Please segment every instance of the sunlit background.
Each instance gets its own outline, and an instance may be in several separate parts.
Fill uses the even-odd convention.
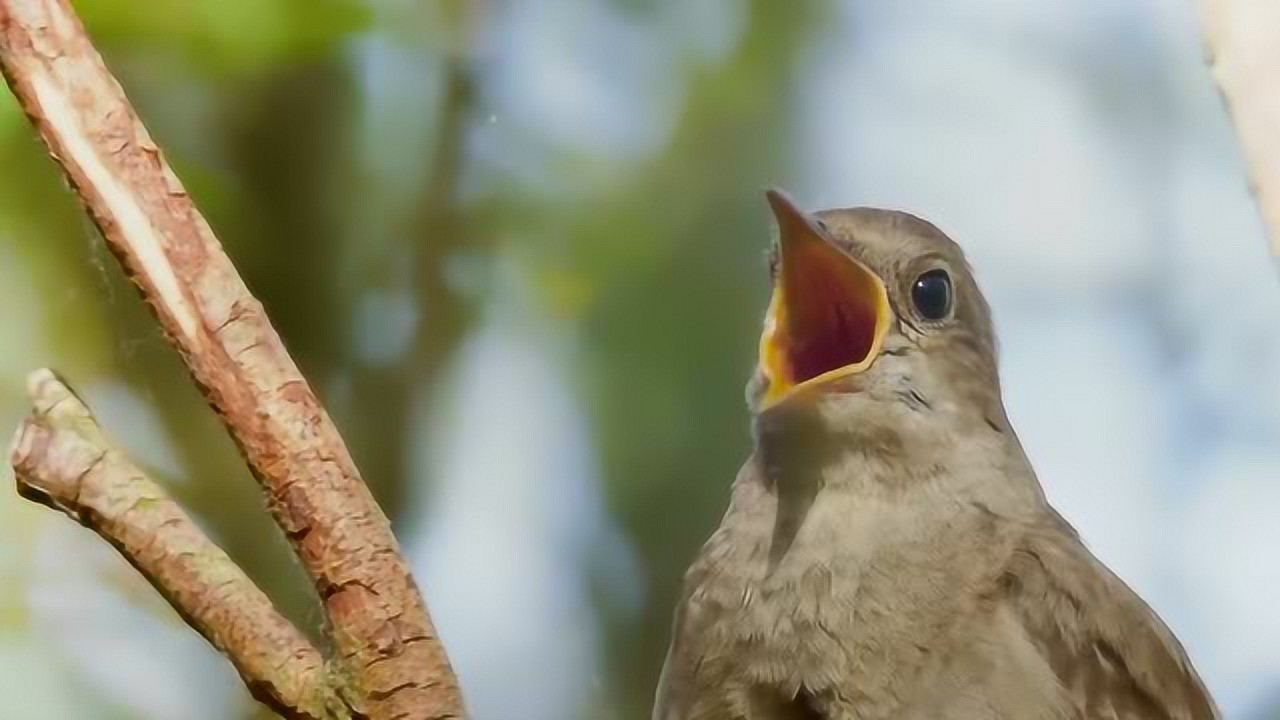
[[[1280,718],[1280,327],[1280,290],[1227,119],[1205,66],[1191,0],[670,1],[78,0],[92,35],[327,405],[403,538],[477,720],[646,719],[682,570],[719,517],[748,440],[743,394],[765,296],[764,254],[771,226],[761,189],[779,183],[810,208],[870,204],[908,209],[934,221],[966,247],[995,310],[1009,411],[1052,499],[1104,559],[1172,624],[1231,719]],[[60,180],[7,93],[0,96],[0,427],[14,427],[24,412],[24,373],[51,364],[80,389],[106,425],[299,622],[315,628],[321,617],[234,450]],[[0,720],[235,720],[263,717],[231,672],[110,549],[81,528],[0,491]]]

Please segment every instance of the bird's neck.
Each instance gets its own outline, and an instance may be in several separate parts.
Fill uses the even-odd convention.
[[[893,410],[870,403],[852,419],[847,412],[837,415],[821,403],[778,408],[756,417],[753,425],[758,459],[768,481],[780,494],[792,491],[815,492],[823,486],[855,480],[861,482],[876,481],[875,467],[892,466],[904,471],[912,463],[928,462],[930,453],[910,452],[912,447],[928,441],[924,438],[913,437],[911,428],[902,423]]]
[[[944,488],[948,498],[1013,514],[1036,513],[1046,500],[1019,442],[1001,412],[997,421],[984,422],[983,417],[925,415],[909,407],[868,398],[862,401],[845,396],[822,402],[783,408],[754,417],[757,475],[777,501],[779,512],[791,507],[802,518],[821,493],[830,492],[851,501],[873,504],[909,496],[923,487]],[[1001,482],[989,482],[997,474]]]

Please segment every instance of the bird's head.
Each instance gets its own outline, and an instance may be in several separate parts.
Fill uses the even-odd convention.
[[[1006,424],[999,396],[995,344],[988,308],[959,247],[932,224],[907,213],[869,208],[837,209],[810,214],[800,209],[785,193],[772,189],[767,195],[779,228],[771,259],[773,290],[760,342],[757,371],[748,391],[749,402],[758,419],[821,406],[826,414],[856,422],[874,402],[880,408],[968,415],[978,422]]]

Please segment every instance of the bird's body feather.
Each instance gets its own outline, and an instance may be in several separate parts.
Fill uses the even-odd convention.
[[[1175,639],[1143,602],[1096,560],[1055,512],[1021,507],[1006,515],[977,498],[958,498],[944,491],[945,483],[925,483],[912,489],[824,487],[785,557],[771,563],[780,494],[754,459],[735,482],[733,505],[691,572],[654,720],[1018,720],[1022,719],[1209,720],[1217,715]]]

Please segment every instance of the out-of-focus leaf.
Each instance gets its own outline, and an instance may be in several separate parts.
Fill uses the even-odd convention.
[[[90,33],[106,44],[146,47],[148,52],[169,51],[194,64],[216,70],[234,71],[306,56],[322,51],[344,36],[367,27],[372,17],[369,7],[359,0],[151,0],[141,3],[131,0],[85,0],[76,6]]]
[[[0,143],[11,133],[22,127],[22,113],[16,101],[10,93],[0,93]]]

